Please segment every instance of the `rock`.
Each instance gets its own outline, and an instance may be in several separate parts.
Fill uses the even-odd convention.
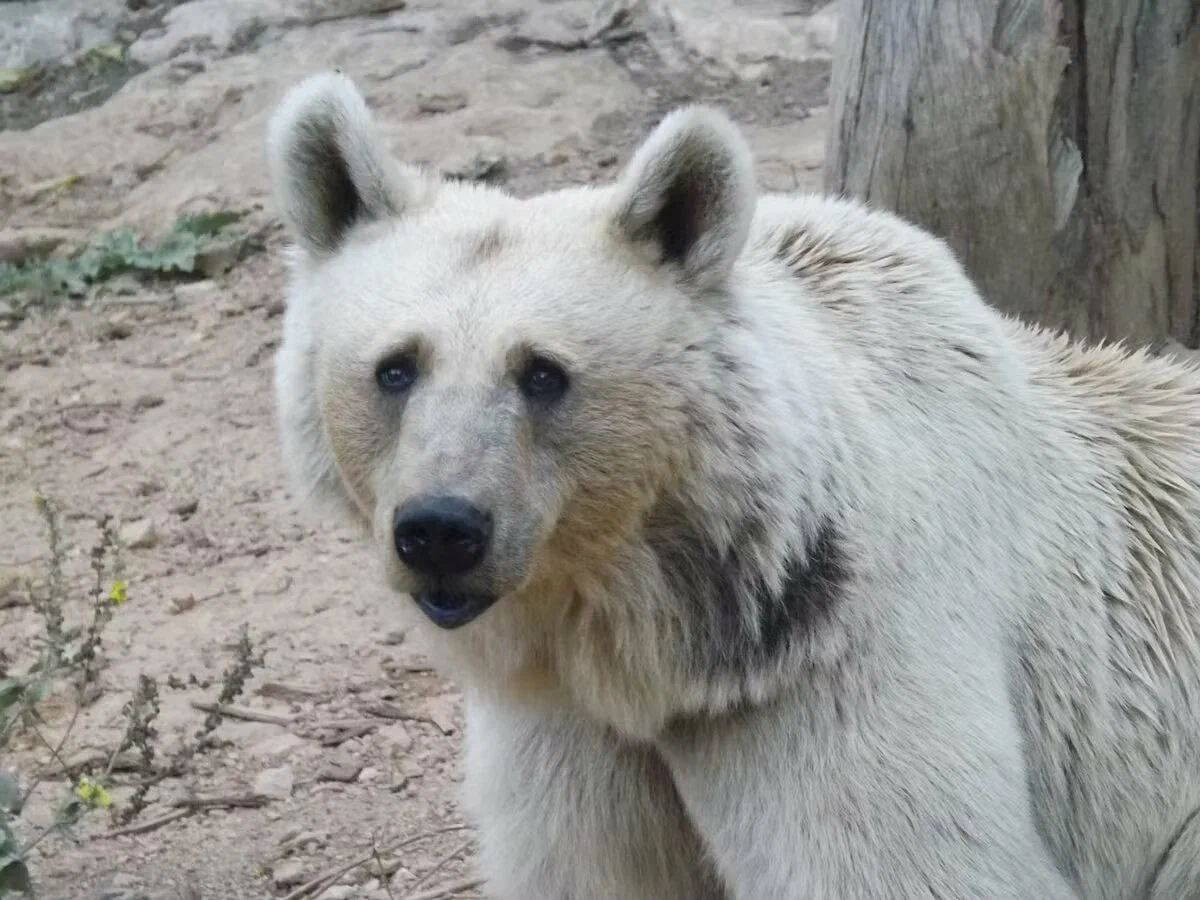
[[[444,172],[445,177],[457,180],[481,182],[489,182],[502,179],[507,169],[507,159],[502,155],[481,152],[460,164],[452,166]]]
[[[254,793],[275,800],[284,800],[290,798],[294,787],[294,774],[291,767],[286,765],[265,770],[258,775],[254,783]]]
[[[185,593],[171,598],[168,602],[168,613],[171,615],[178,615],[191,610],[197,605],[197,601],[194,595],[190,593]]]
[[[46,0],[40,3],[0,3],[0,68],[22,68],[60,60],[89,46],[110,41],[122,12],[120,0],[98,0],[85,4],[56,0]]]
[[[393,755],[409,753],[413,746],[413,739],[402,723],[397,723],[379,729],[379,736],[389,745],[389,752]]]
[[[331,20],[373,15],[400,10],[407,6],[406,0],[300,0],[295,4],[300,18],[306,23],[313,23]]]
[[[346,885],[335,885],[327,889],[319,895],[319,900],[349,900],[356,896],[357,888],[351,885]]]
[[[288,859],[276,864],[272,869],[272,882],[275,888],[280,889],[297,886],[305,882],[305,872],[302,864],[296,860]]]
[[[163,405],[165,400],[162,396],[154,394],[139,394],[132,403],[135,410],[145,410],[155,408]]]
[[[119,531],[119,538],[122,545],[129,549],[148,549],[154,547],[158,541],[158,536],[153,524],[149,519],[139,519],[122,525]]]
[[[416,96],[416,104],[418,112],[429,115],[443,114],[464,109],[468,103],[468,99],[464,90],[445,93],[424,93],[418,92]]]
[[[188,498],[178,502],[171,507],[171,513],[186,519],[197,512],[199,505],[199,500],[195,498]]]
[[[379,639],[379,643],[385,646],[398,646],[405,642],[408,633],[407,629],[400,628],[392,630],[386,633]]]
[[[382,774],[377,768],[371,767],[365,767],[359,773],[357,779],[358,783],[373,783],[381,780]]]
[[[770,11],[765,3],[752,13],[738,0],[658,0],[648,4],[648,15],[653,21],[647,26],[651,32],[671,34],[685,49],[690,56],[747,79],[758,77],[767,63],[776,60],[807,61],[817,59],[830,61],[836,32],[837,4],[831,3],[809,15],[785,15],[787,3],[778,3],[778,10]]]
[[[457,729],[455,721],[455,714],[458,702],[454,696],[448,695],[429,698],[425,703],[426,714],[431,722],[446,735],[452,735]]]
[[[318,773],[316,777],[318,781],[348,783],[355,781],[364,770],[362,765],[349,761],[331,763],[323,767]]]
[[[16,263],[31,257],[41,257],[49,255],[73,237],[74,233],[68,229],[44,227],[26,227],[0,229],[0,262]]]
[[[0,300],[0,327],[7,329],[11,329],[21,322],[24,317],[23,313],[17,307],[6,301]]]
[[[0,566],[0,609],[25,604],[29,600],[27,588],[28,583],[37,581],[35,572],[30,566]]]
[[[327,839],[325,835],[314,831],[300,831],[280,843],[280,849],[286,856],[301,850],[310,850],[319,849],[325,846]]]
[[[303,738],[290,732],[283,733],[265,738],[250,746],[246,751],[248,758],[269,761],[275,760],[293,754],[300,748],[305,746],[306,742]]]

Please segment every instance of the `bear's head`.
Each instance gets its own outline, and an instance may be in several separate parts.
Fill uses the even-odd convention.
[[[672,112],[644,142],[614,185],[566,189],[522,200],[495,188],[451,180],[393,159],[379,137],[366,104],[350,80],[336,73],[311,77],[288,93],[270,123],[269,154],[277,200],[294,242],[291,283],[276,371],[277,398],[285,455],[300,490],[329,498],[370,530],[392,584],[444,630],[509,614],[502,607],[533,603],[605,563],[693,463],[697,408],[720,379],[709,340],[724,317],[731,272],[747,238],[755,202],[751,153],[735,127],[716,111],[694,106]]]

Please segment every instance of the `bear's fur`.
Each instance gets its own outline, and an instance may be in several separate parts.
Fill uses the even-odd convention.
[[[410,497],[443,491],[466,498],[495,519],[486,559],[459,587],[494,604],[461,628],[436,628],[408,598],[397,601],[467,693],[466,796],[478,823],[490,895],[505,900],[916,900],[1182,900],[1200,897],[1200,376],[1186,365],[1115,346],[1088,347],[1004,317],[985,304],[944,243],[893,215],[844,199],[756,194],[750,149],[723,115],[698,106],[674,111],[649,136],[616,183],[517,199],[497,189],[446,180],[390,157],[354,84],[323,73],[292,89],[272,118],[268,144],[279,204],[296,243],[276,379],[284,452],[296,486],[366,527],[394,590],[416,596],[427,589],[397,558],[392,517]],[[550,359],[567,377],[565,392],[547,401],[522,392],[532,361]],[[376,371],[396,358],[412,368],[412,386],[386,393]]]

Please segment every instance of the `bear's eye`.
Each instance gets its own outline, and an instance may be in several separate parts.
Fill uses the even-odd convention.
[[[566,373],[559,365],[547,359],[535,356],[529,360],[518,381],[519,388],[527,398],[544,402],[554,400],[562,396],[567,391],[568,381]]]
[[[415,359],[410,355],[405,355],[386,359],[377,367],[375,375],[377,383],[382,391],[392,394],[401,393],[407,391],[417,379],[418,372]]]

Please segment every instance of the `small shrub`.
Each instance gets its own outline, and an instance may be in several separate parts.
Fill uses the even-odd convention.
[[[159,712],[159,686],[152,677],[142,674],[122,710],[126,725],[118,744],[105,754],[106,764],[74,767],[67,763],[67,746],[82,708],[84,694],[97,681],[96,665],[105,630],[118,609],[129,600],[118,538],[109,516],[100,520],[100,538],[89,553],[93,579],[87,595],[91,614],[87,626],[68,630],[63,611],[69,600],[63,568],[65,556],[56,506],[39,492],[34,500],[46,526],[50,558],[42,584],[26,583],[32,605],[43,623],[38,659],[25,675],[0,677],[0,755],[9,748],[17,735],[28,734],[46,751],[42,765],[27,787],[0,771],[0,898],[34,892],[28,862],[31,852],[53,833],[66,834],[89,812],[109,808],[116,822],[128,823],[145,808],[150,790],[166,778],[184,776],[193,757],[212,746],[212,735],[223,719],[220,708],[240,697],[253,670],[263,663],[243,625],[232,665],[224,672],[217,710],[209,714],[195,733],[163,765],[158,762],[156,719]],[[49,826],[23,840],[18,827],[20,812],[53,768],[71,783]],[[63,736],[51,743],[38,707],[57,679],[71,678],[76,689],[76,700]],[[128,801],[118,807],[112,799],[113,771],[119,756],[130,749],[137,752],[139,778]],[[196,227],[219,227],[213,222]]]

